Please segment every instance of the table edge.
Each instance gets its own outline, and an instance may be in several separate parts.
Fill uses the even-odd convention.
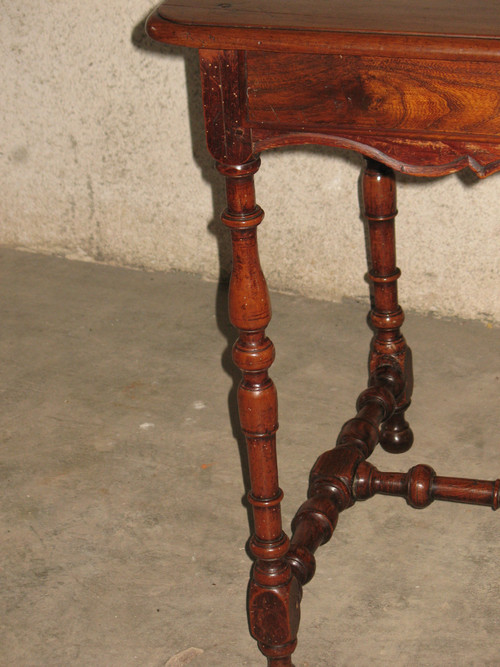
[[[201,49],[243,50],[297,53],[344,54],[386,57],[400,57],[420,59],[430,59],[496,61],[500,62],[500,38],[436,35],[333,31],[262,28],[252,27],[216,26],[199,24],[181,23],[162,17],[157,8],[151,13],[146,22],[146,31],[149,37],[156,41],[172,45]],[[307,39],[297,40],[297,33],[307,33]]]

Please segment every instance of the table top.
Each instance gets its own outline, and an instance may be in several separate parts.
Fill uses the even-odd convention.
[[[161,41],[199,48],[229,48],[317,53],[348,52],[364,54],[404,55],[414,57],[446,57],[456,59],[468,59],[475,58],[500,61],[500,0],[218,0],[169,0],[160,5],[149,21],[148,30],[151,36]]]
[[[475,37],[500,37],[500,2],[496,0],[289,0],[232,0],[225,2],[214,0],[168,0],[159,7],[159,14],[167,20],[192,25],[276,28],[307,30],[366,32],[389,34],[424,35],[447,35]]]

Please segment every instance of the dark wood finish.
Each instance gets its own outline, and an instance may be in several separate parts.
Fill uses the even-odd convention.
[[[324,0],[313,5],[302,0],[284,2],[239,0],[224,4],[207,0],[162,4],[148,21],[148,34],[160,41],[211,50],[216,49],[237,51],[246,62],[240,78],[242,89],[246,89],[245,69],[249,78],[248,108],[240,107],[252,136],[254,153],[278,146],[315,143],[357,150],[398,170],[418,175],[438,176],[469,166],[482,178],[500,169],[499,129],[500,99],[497,78],[500,65],[500,7],[497,1],[490,3],[439,0],[429,5],[416,0],[374,3],[366,0]]]
[[[386,137],[375,133],[365,134],[345,131],[341,133],[311,132],[301,129],[293,131],[284,130],[280,132],[258,128],[251,130],[255,152],[282,146],[316,144],[352,150],[377,160],[400,172],[418,176],[443,176],[459,170],[468,167],[482,179],[500,169],[500,144],[472,142],[444,139],[425,140],[395,136]]]
[[[365,460],[357,469],[354,481],[354,493],[357,499],[367,499],[378,493],[383,494],[401,496],[407,499],[409,505],[417,509],[422,509],[430,505],[433,500],[442,500],[461,503],[488,506],[494,510],[498,510],[500,499],[500,479],[492,481],[446,477],[439,477],[430,466],[421,464],[415,466],[405,473],[381,472]]]
[[[379,440],[379,433],[382,423],[392,415],[396,407],[394,393],[401,394],[404,386],[404,381],[399,367],[391,363],[390,367],[382,365],[375,370],[370,379],[371,386],[360,394],[357,403],[357,416],[345,423],[338,437],[336,447],[320,456],[311,471],[308,495],[309,499],[300,507],[292,523],[293,534],[290,549],[287,556],[295,576],[302,585],[308,583],[315,573],[314,551],[330,539],[336,526],[339,513],[353,505],[356,499],[353,489],[358,467],[373,451]]]
[[[159,41],[202,49],[216,47],[221,49],[280,51],[291,53],[330,53],[427,58],[438,57],[455,61],[500,60],[500,21],[497,0],[479,4],[473,0],[435,0],[431,3],[423,3],[419,0],[384,1],[375,3],[370,0],[318,0],[314,3],[304,0],[235,0],[227,3],[216,0],[181,0],[177,2],[164,2],[150,17],[147,28],[149,35]]]
[[[401,0],[375,4],[370,0],[352,0],[348,4],[342,0],[316,0],[313,7],[307,0],[290,0],[274,2],[267,0],[239,0],[235,2],[219,2],[215,0],[185,0],[181,2],[166,2],[158,8],[160,16],[175,23],[191,25],[194,29],[200,26],[256,28],[267,27],[295,30],[322,30],[332,32],[364,32],[368,33],[448,36],[452,35],[484,38],[489,36],[495,38],[500,34],[500,17],[498,13],[498,3],[494,0],[482,5],[472,0],[462,0],[458,8],[455,0],[436,0],[432,3],[424,3],[420,0]]]
[[[278,425],[276,389],[267,372],[274,359],[274,346],[264,332],[271,318],[270,300],[258,256],[256,228],[263,219],[263,211],[255,202],[253,176],[261,162],[256,159],[245,164],[235,165],[218,162],[217,167],[226,178],[228,208],[222,214],[223,223],[231,230],[233,253],[233,266],[229,294],[229,309],[231,322],[240,332],[233,349],[233,360],[243,373],[238,392],[238,402],[241,427],[246,437],[251,483],[248,499],[253,508],[255,532],[250,541],[250,550],[256,559],[249,588],[249,614],[250,628],[262,651],[268,658],[268,664],[277,667],[291,665],[290,656],[295,647],[299,618],[300,586],[292,575],[290,565],[284,558],[289,548],[289,541],[282,529],[280,506],[283,494],[278,485],[275,436]],[[231,142],[227,141],[225,158],[231,157]],[[222,56],[215,59],[220,65]]]
[[[245,91],[241,86],[244,58],[242,54],[234,51],[206,50],[200,52],[200,69],[203,85],[202,91],[207,143],[208,148],[213,158],[218,161],[229,164],[241,164],[252,159],[254,154],[250,129],[243,127],[243,114]]]
[[[313,131],[341,131],[403,133],[407,136],[417,135],[419,139],[448,136],[452,139],[481,140],[500,133],[500,83],[497,69],[491,67],[491,63],[477,62],[472,63],[421,59],[394,58],[276,53],[273,57],[273,67],[269,67],[269,53],[256,51],[247,53],[248,120],[250,125],[271,128],[301,128]]]
[[[314,551],[331,538],[336,526],[339,513],[350,507],[358,500],[366,500],[378,493],[405,497],[412,508],[423,509],[434,500],[440,500],[488,506],[494,510],[498,509],[500,501],[500,479],[489,481],[438,476],[429,465],[416,465],[408,473],[382,472],[366,460],[373,451],[379,440],[380,429],[397,410],[395,396],[401,395],[404,385],[404,376],[391,360],[387,366],[380,365],[374,371],[370,379],[371,387],[360,394],[357,402],[358,414],[343,426],[335,448],[321,455],[316,462],[311,472],[308,499],[299,509],[292,523],[293,534],[287,558],[298,581],[304,586],[315,574],[315,562]]]
[[[373,339],[369,366],[372,373],[381,365],[394,364],[398,366],[404,379],[404,384],[401,394],[397,396],[397,406],[392,416],[384,423],[380,433],[380,443],[387,451],[395,453],[404,452],[412,446],[413,434],[404,418],[404,412],[409,407],[413,384],[413,377],[411,351],[399,329],[404,321],[404,314],[398,302],[397,283],[400,273],[396,265],[395,229],[396,203],[396,187],[393,169],[368,159],[363,175],[363,189],[364,209],[369,228],[371,267],[368,274],[372,284],[373,294],[373,307],[370,314],[371,322],[376,332]]]
[[[226,182],[228,207],[221,216],[232,235],[233,263],[229,301],[230,320],[240,332],[232,355],[243,376],[237,395],[241,426],[246,438],[251,481],[248,499],[253,507],[255,530],[249,545],[256,560],[249,587],[248,606],[250,629],[271,667],[291,667],[297,635],[301,589],[315,574],[315,551],[332,537],[340,512],[379,493],[404,497],[412,507],[423,508],[435,499],[499,507],[500,482],[437,476],[429,465],[416,465],[407,472],[379,472],[367,459],[379,443],[390,452],[403,452],[411,446],[414,437],[404,417],[413,391],[411,352],[401,332],[404,315],[398,302],[395,234],[396,194],[394,170],[425,176],[445,175],[467,166],[483,177],[500,170],[500,2],[478,3],[473,0],[436,0],[431,4],[415,0],[350,0],[317,0],[236,0],[221,3],[210,0],[177,0],[162,4],[147,21],[148,34],[159,41],[199,48],[207,146]],[[259,152],[270,148],[310,143],[352,149],[367,156],[361,184],[370,245],[369,277],[372,285],[371,322],[374,332],[369,359],[369,385],[357,400],[357,415],[343,426],[335,447],[320,456],[311,471],[308,498],[295,515],[291,542],[282,530],[275,435],[278,427],[276,390],[268,374],[275,351],[265,332],[271,316],[269,297],[259,261],[256,230],[265,215],[256,203],[253,178],[260,165]]]

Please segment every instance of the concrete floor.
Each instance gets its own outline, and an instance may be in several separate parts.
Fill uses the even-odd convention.
[[[189,275],[148,273],[5,250],[0,251],[2,274],[1,323],[2,467],[2,559],[0,664],[11,667],[85,665],[112,667],[144,666],[257,667],[264,663],[246,629],[245,598],[250,562],[244,547],[250,530],[244,494],[248,476],[235,420],[234,378],[228,345],[235,337],[226,319],[224,290]],[[333,540],[319,551],[317,575],[305,589],[296,667],[324,667],[500,665],[499,581],[499,516],[486,509],[437,502],[423,512],[410,509],[402,499],[377,497],[342,514]],[[280,396],[279,454],[285,528],[306,493],[307,473],[317,456],[332,446],[342,423],[354,414],[354,400],[365,384],[369,332],[365,319],[367,304],[333,304],[274,294],[274,318],[269,331],[278,351],[272,371]],[[414,350],[416,383],[410,418],[417,439],[411,451],[397,458],[376,450],[372,461],[382,469],[405,470],[419,462],[431,463],[440,475],[499,477],[498,430],[500,331],[482,324],[408,315],[404,331]]]

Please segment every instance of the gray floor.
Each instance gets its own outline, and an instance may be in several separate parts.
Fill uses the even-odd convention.
[[[234,377],[227,346],[234,339],[225,314],[225,294],[217,286],[183,274],[154,274],[1,250],[2,508],[0,663],[9,667],[87,665],[111,667],[181,665],[216,667],[262,666],[263,662],[247,632],[245,597],[250,562],[245,549],[249,530],[241,445],[235,424]],[[377,497],[342,514],[332,542],[319,551],[317,577],[305,588],[296,667],[324,667],[500,665],[498,552],[500,516],[487,509],[438,502],[422,512],[410,509],[402,499]],[[332,304],[273,294],[274,316],[270,331],[278,350],[272,372],[280,395],[279,455],[285,527],[305,497],[307,473],[318,454],[334,444],[338,429],[354,412],[354,399],[364,386],[369,332],[365,321],[366,304]],[[500,330],[479,324],[408,315],[404,330],[414,350],[416,385],[410,417],[417,438],[413,450],[397,458],[378,450],[372,458],[380,469],[406,470],[415,463],[428,462],[442,475],[499,477],[498,428]]]

